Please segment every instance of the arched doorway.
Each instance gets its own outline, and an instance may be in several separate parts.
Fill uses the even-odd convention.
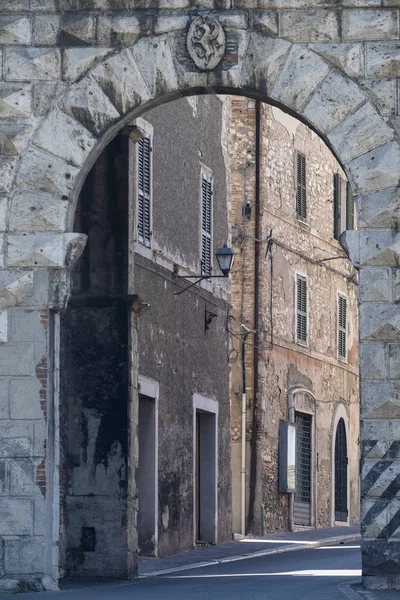
[[[353,183],[363,214],[362,226],[369,229],[349,238],[348,248],[354,262],[361,266],[365,285],[361,299],[364,303],[362,340],[367,342],[363,356],[365,384],[365,409],[361,416],[370,423],[363,433],[365,460],[365,478],[386,451],[385,444],[375,454],[370,452],[380,438],[379,419],[399,419],[395,383],[383,381],[389,370],[385,365],[383,343],[398,341],[397,308],[393,303],[391,269],[397,266],[398,254],[391,230],[398,200],[398,176],[400,157],[397,134],[378,112],[365,92],[327,58],[323,58],[313,50],[277,37],[270,37],[262,31],[227,20],[224,24],[230,52],[214,72],[195,67],[188,54],[186,21],[169,34],[149,35],[93,67],[74,84],[69,84],[65,94],[32,135],[32,142],[19,165],[15,190],[9,189],[10,203],[6,266],[10,271],[22,269],[26,283],[40,271],[46,276],[50,273],[49,297],[33,303],[37,313],[50,307],[56,315],[68,302],[70,269],[83,247],[84,236],[71,233],[77,197],[84,179],[100,152],[123,125],[152,106],[182,95],[211,91],[246,93],[274,103],[304,119],[330,143]],[[43,417],[42,428],[35,443],[40,450],[37,457],[42,472],[46,461],[48,489],[36,503],[47,518],[39,528],[45,536],[33,540],[38,547],[38,561],[46,565],[37,570],[57,579],[58,513],[58,426]],[[373,576],[378,572],[388,576],[393,573],[392,556],[396,556],[395,543],[388,543],[397,529],[393,525],[382,528],[378,535],[371,528],[364,545],[364,574]],[[58,318],[50,317],[50,333],[43,328],[37,341],[44,345],[43,356],[57,373]],[[367,529],[374,511],[384,511],[379,487],[372,484],[364,488]],[[57,376],[48,393],[48,413],[57,418]],[[382,366],[376,367],[373,358],[379,350]],[[394,359],[389,376],[397,377]],[[380,553],[373,551],[379,543]]]
[[[335,467],[334,471],[335,483],[335,521],[343,522],[347,522],[348,518],[348,463],[347,440],[345,424],[343,418],[340,418],[336,431],[335,442]]]

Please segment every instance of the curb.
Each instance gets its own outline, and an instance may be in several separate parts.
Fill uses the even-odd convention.
[[[289,544],[285,546],[268,550],[262,550],[250,553],[195,563],[188,565],[174,567],[167,569],[156,570],[142,575],[139,574],[139,579],[145,579],[195,569],[235,562],[256,558],[259,558],[267,556],[276,555],[299,550],[314,549],[322,546],[329,545],[342,544],[361,540],[361,534],[352,534],[344,536],[336,536],[313,542],[306,542],[303,544]]]

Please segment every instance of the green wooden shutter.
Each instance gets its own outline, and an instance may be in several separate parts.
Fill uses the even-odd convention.
[[[346,210],[346,229],[349,230],[353,230],[354,228],[354,199],[350,184],[347,181],[347,187]]]
[[[298,152],[297,155],[297,184],[296,203],[296,207],[297,217],[301,220],[306,220],[307,216],[307,209],[306,186],[306,156]]]
[[[203,173],[202,176],[202,246],[201,269],[202,275],[210,275],[211,273],[212,262],[211,258],[212,234],[212,177]]]
[[[344,297],[339,295],[338,300],[338,355],[339,359],[346,360],[347,358],[347,299]]]
[[[337,172],[334,176],[334,238],[338,239],[341,233],[341,204],[342,184],[342,180],[339,174]]]
[[[138,145],[138,222],[137,226],[138,232],[138,241],[150,248],[151,228],[151,139],[147,136],[139,140]]]
[[[296,334],[297,342],[303,343],[307,343],[307,281],[305,277],[298,275],[297,278],[296,293],[297,297],[296,300],[297,304],[296,308],[297,312],[296,329]]]

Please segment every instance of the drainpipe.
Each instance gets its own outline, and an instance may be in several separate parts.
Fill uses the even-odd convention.
[[[255,520],[257,515],[259,515],[259,510],[256,510],[255,504],[261,499],[261,483],[259,470],[260,466],[259,458],[258,427],[258,401],[259,381],[258,368],[259,354],[258,350],[259,342],[259,300],[260,288],[259,284],[260,276],[260,169],[261,143],[261,102],[257,99],[255,107],[255,116],[256,120],[255,125],[255,238],[254,253],[255,257],[254,272],[254,323],[253,370],[253,401],[252,424],[251,447],[250,484],[249,519],[249,525],[254,534],[262,528],[256,526]]]
[[[246,440],[247,418],[247,405],[246,382],[246,367],[245,363],[246,339],[248,334],[247,333],[243,335],[242,342],[242,397],[241,423],[241,505],[240,509],[241,521],[241,535],[246,536]]]

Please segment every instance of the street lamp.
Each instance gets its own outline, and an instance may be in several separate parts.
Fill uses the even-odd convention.
[[[224,244],[224,246],[216,250],[215,255],[218,265],[223,275],[191,275],[193,276],[185,275],[178,275],[179,269],[179,265],[174,265],[174,273],[176,278],[187,279],[197,279],[185,288],[174,294],[179,295],[186,291],[204,279],[228,277],[233,264],[235,255],[233,249]]]

